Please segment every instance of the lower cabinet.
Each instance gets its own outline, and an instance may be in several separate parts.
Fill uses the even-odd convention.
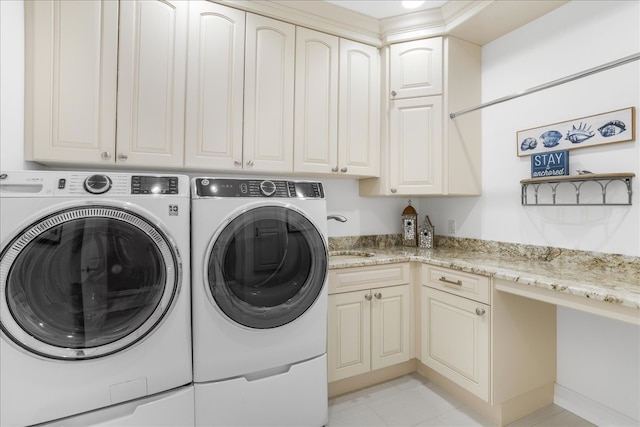
[[[553,402],[556,373],[556,305],[496,290],[496,285],[502,283],[499,279],[434,265],[403,263],[334,269],[329,271],[328,325],[328,368],[329,396],[335,396],[409,373],[414,370],[455,395],[500,425],[504,425]]]
[[[421,362],[487,402],[490,400],[490,335],[491,326],[490,283],[489,278],[432,266],[422,266],[422,307],[421,311],[422,349]]]
[[[410,285],[405,285],[329,295],[328,344],[328,378],[330,382],[404,362],[410,359],[410,312],[409,307]]]
[[[411,357],[411,289],[408,264],[348,268],[330,272],[330,293],[328,301],[328,381],[331,382],[408,361]]]
[[[484,400],[489,402],[490,320],[490,306],[445,292],[424,286],[422,290],[423,341],[422,350],[422,362]]]

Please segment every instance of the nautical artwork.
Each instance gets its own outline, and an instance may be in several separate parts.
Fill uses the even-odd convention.
[[[634,141],[635,137],[635,106],[592,116],[584,117],[564,122],[524,130],[517,132],[517,156],[525,156],[558,150],[568,150],[576,148],[619,142]]]

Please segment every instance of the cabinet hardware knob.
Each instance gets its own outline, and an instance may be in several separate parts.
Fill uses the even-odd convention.
[[[439,281],[446,283],[455,285],[460,286],[462,286],[462,284],[461,280],[454,281],[452,280],[447,279],[445,276],[443,276],[439,278]]]
[[[252,160],[248,160],[246,164],[251,167],[252,165],[253,167],[253,162]]]
[[[118,160],[122,161],[126,161],[128,158],[127,154],[123,153],[119,153],[117,157],[118,159]]]
[[[392,97],[395,97],[397,94],[398,93],[394,90],[392,90],[391,93]]]
[[[236,160],[235,162],[234,160],[234,166],[237,166],[238,167],[242,165],[242,163],[241,162]]]
[[[371,301],[372,300],[372,296],[371,294],[367,294],[366,296],[365,294],[365,298],[367,301]]]
[[[374,295],[376,299],[380,299],[382,298],[382,294],[379,292],[375,293]]]
[[[392,188],[390,189],[391,193],[395,193],[398,191],[396,190],[398,189]]]
[[[347,171],[347,167],[344,167],[339,170],[343,173],[346,173]]]
[[[475,311],[478,316],[483,316],[485,313],[486,312],[484,308],[477,307]]]
[[[100,158],[103,160],[110,160],[111,158],[111,154],[108,152],[103,152],[100,154]]]
[[[338,167],[336,166],[332,168],[331,171],[334,172],[338,172]]]

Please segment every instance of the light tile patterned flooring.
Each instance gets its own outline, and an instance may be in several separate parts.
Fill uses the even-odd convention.
[[[329,427],[347,426],[351,427],[424,426],[434,427],[447,426],[495,426],[495,424],[462,403],[456,398],[416,373],[329,400]],[[590,427],[595,425],[555,405],[551,405],[510,424],[509,427]]]

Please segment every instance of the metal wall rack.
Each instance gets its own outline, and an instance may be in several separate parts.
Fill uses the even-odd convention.
[[[533,178],[521,180],[521,195],[522,205],[527,206],[531,205],[540,206],[590,206],[613,205],[632,205],[632,178],[636,175],[633,173],[608,173],[606,174],[590,174],[544,178]],[[600,185],[602,192],[602,201],[599,203],[582,203],[580,199],[582,186],[587,182],[595,182]],[[628,197],[627,202],[612,202],[607,199],[607,191],[611,182],[622,181],[626,186]],[[572,185],[575,191],[575,202],[571,203],[557,203],[556,198],[558,187],[562,184]],[[551,202],[540,200],[542,198],[539,190],[541,186],[551,188]],[[530,200],[528,191],[530,185],[533,189],[533,200]]]

